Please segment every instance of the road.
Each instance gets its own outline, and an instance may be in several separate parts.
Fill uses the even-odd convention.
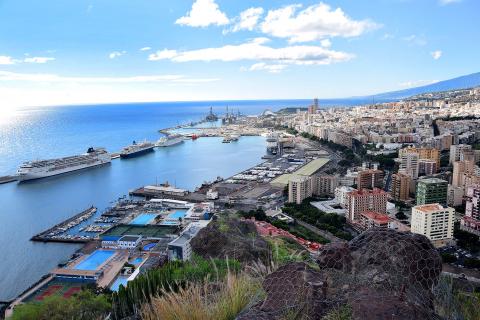
[[[296,220],[296,221],[299,225],[304,227],[309,230],[329,240],[330,242],[335,243],[346,242],[346,240],[341,239],[335,236],[331,233],[327,231],[323,230],[320,229],[305,222],[300,220]]]

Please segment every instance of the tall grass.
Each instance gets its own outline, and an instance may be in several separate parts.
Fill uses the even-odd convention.
[[[178,291],[165,291],[160,295],[152,299],[151,303],[144,305],[142,312],[142,318],[146,320],[154,320],[158,319],[167,320],[208,320],[212,319],[221,320],[228,320],[233,319],[262,292],[259,280],[244,273],[237,274],[229,273],[224,279],[216,282],[209,281],[197,282],[193,282]]]

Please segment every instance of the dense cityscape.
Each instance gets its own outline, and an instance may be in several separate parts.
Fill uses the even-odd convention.
[[[473,0],[380,0],[358,1],[330,0],[235,1],[217,0],[160,1],[102,0],[66,1],[2,0],[0,10],[0,319],[11,320],[480,320],[480,43],[478,39],[480,2]]]

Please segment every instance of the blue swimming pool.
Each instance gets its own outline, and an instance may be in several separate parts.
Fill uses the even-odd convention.
[[[175,212],[169,214],[166,218],[167,219],[173,220],[177,220],[184,217],[187,211],[188,210],[181,210],[177,209],[179,210],[175,210]]]
[[[140,225],[144,225],[149,224],[152,220],[158,216],[158,214],[142,213],[144,214],[141,214],[131,221],[129,224]]]
[[[141,263],[143,262],[143,258],[142,257],[138,257],[136,258],[129,261],[129,262],[134,265],[137,266]]]
[[[120,285],[123,285],[125,288],[127,285],[128,280],[127,282],[128,277],[123,276],[119,276],[114,282],[111,286],[110,289],[113,291],[117,292],[119,289]]]
[[[111,250],[96,250],[77,265],[73,268],[79,270],[95,270],[101,265],[115,254],[115,251]]]
[[[146,245],[143,247],[143,249],[144,251],[148,251],[152,249],[157,243],[150,243]]]

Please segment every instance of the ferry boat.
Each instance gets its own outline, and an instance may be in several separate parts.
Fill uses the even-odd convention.
[[[90,147],[85,154],[67,157],[62,158],[27,162],[21,165],[17,171],[17,177],[18,181],[23,181],[43,178],[62,174],[70,172],[111,163],[111,155],[103,148],[95,148]]]
[[[161,138],[156,142],[155,146],[158,147],[167,147],[179,144],[183,142],[184,141],[184,137],[182,135],[176,134],[172,134]]]
[[[143,142],[138,144],[136,141],[133,141],[132,145],[125,147],[121,150],[120,155],[121,158],[125,158],[134,157],[148,152],[153,151],[153,150],[155,146],[153,143],[146,141]]]

